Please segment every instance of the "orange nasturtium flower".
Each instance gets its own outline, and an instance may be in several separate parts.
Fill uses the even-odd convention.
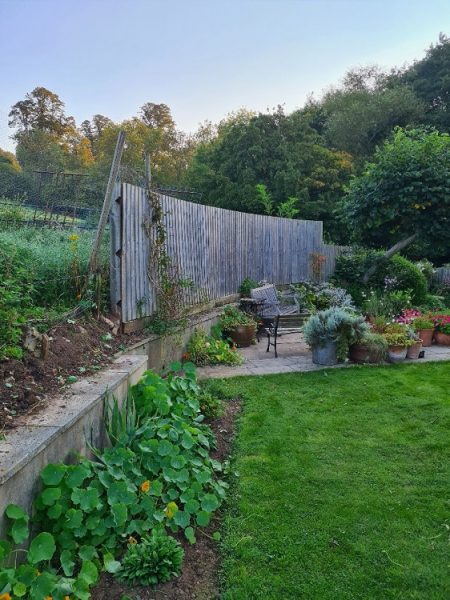
[[[145,493],[146,493],[150,490],[151,484],[152,483],[148,480],[145,480],[140,486],[141,491]]]
[[[9,593],[2,593],[0,596],[0,600],[12,600],[12,598]]]

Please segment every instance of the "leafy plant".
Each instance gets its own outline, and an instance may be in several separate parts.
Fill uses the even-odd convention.
[[[349,345],[360,342],[364,334],[368,332],[369,327],[362,316],[351,313],[339,308],[331,308],[325,311],[321,311],[310,317],[305,326],[303,331],[305,340],[311,347],[323,347],[329,343],[336,343],[338,351],[338,358],[345,359],[348,353]]]
[[[149,536],[143,536],[139,543],[130,543],[121,561],[121,567],[116,576],[121,581],[130,584],[148,585],[153,586],[167,581],[179,575],[184,557],[184,551],[178,542],[172,537],[155,531]]]
[[[235,329],[239,326],[248,326],[253,327],[256,331],[256,323],[254,318],[240,310],[234,306],[227,306],[224,310],[220,318],[219,324],[222,330],[227,333]]]
[[[231,347],[227,341],[207,335],[205,331],[201,329],[196,329],[191,337],[187,346],[186,358],[192,361],[199,366],[221,364],[236,365],[241,363],[242,359],[235,347]]]
[[[394,346],[401,346],[406,347],[411,346],[415,342],[407,335],[405,331],[404,333],[385,333],[383,334],[389,347]]]
[[[434,328],[434,324],[432,320],[422,317],[416,317],[412,322],[412,327],[417,331],[429,329],[433,329]]]
[[[242,297],[249,297],[252,289],[256,288],[258,285],[258,283],[250,278],[246,277],[242,282],[238,290]]]
[[[380,334],[371,332],[369,331],[363,335],[358,343],[365,346],[369,348],[374,357],[380,362],[385,359],[387,355],[388,345],[386,340],[384,336]]]

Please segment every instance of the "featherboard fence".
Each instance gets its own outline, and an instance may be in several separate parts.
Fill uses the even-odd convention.
[[[202,304],[237,293],[241,283],[247,277],[257,281],[265,280],[277,284],[287,284],[317,277],[311,263],[313,255],[321,255],[320,279],[326,279],[333,271],[336,258],[345,248],[323,244],[322,222],[289,219],[243,213],[194,203],[160,194],[164,223],[167,233],[167,251],[182,278],[192,281],[192,285],[184,290],[184,305],[189,306]],[[151,207],[145,189],[124,182],[117,190],[117,199],[113,204],[110,221],[111,239],[111,305],[124,325],[139,321],[157,312],[157,298],[148,276],[151,241],[146,233],[144,225],[151,217]]]
[[[446,283],[450,284],[450,267],[440,267],[436,269],[433,279],[434,284],[442,284]]]

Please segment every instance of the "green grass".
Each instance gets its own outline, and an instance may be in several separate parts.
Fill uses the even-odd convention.
[[[240,474],[234,487],[224,525],[223,558],[223,600],[259,599],[354,600],[442,600],[450,598],[449,560],[450,506],[450,362],[388,367],[366,367],[264,377],[242,378],[217,383],[224,392],[243,397],[244,405],[235,446],[234,469]]]

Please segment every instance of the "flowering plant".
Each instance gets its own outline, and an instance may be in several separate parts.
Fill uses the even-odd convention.
[[[422,316],[422,312],[416,309],[404,309],[400,315],[396,318],[396,322],[406,324],[411,324],[413,320],[417,318]]]
[[[433,321],[437,331],[441,333],[443,333],[447,335],[450,335],[450,315],[441,314],[439,315],[433,315]]]

